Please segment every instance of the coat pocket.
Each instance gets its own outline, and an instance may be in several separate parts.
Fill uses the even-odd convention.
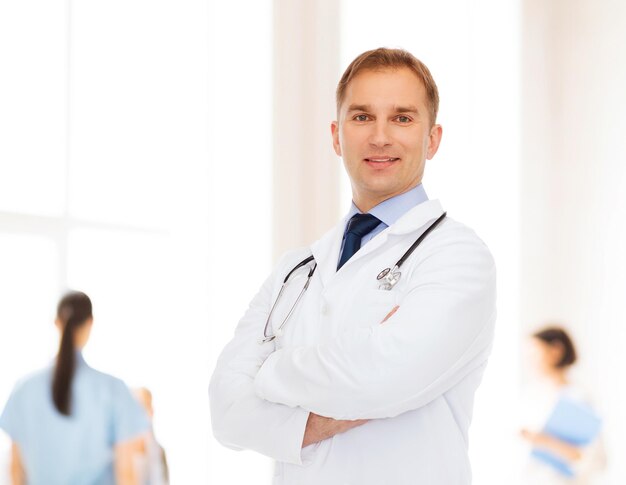
[[[390,291],[374,289],[367,289],[357,293],[349,310],[354,322],[356,326],[363,327],[381,324],[393,312],[399,300],[397,291]]]

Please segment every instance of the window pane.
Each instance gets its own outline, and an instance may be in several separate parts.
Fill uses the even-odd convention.
[[[0,410],[3,409],[10,392],[18,379],[50,362],[56,352],[58,337],[54,324],[56,304],[59,295],[57,253],[54,242],[43,237],[20,235],[0,234],[0,334]],[[5,483],[3,479],[6,468],[2,467],[6,462],[10,443],[4,433],[0,433],[0,483]]]
[[[167,240],[165,236],[122,232],[112,232],[95,229],[78,229],[71,232],[68,241],[68,282],[71,287],[85,292],[92,298],[94,310],[94,325],[92,338],[87,351],[93,365],[100,365],[123,378],[140,381],[155,370],[150,365],[158,365],[161,350],[158,346],[146,345],[148,338],[156,342],[166,339],[163,334],[168,335],[169,306],[168,291],[170,284],[168,266],[171,255],[167,249]],[[140,348],[142,365],[132,365]]]
[[[52,240],[37,236],[4,234],[0,234],[0,292],[2,300],[0,307],[0,367],[2,374],[0,397],[1,401],[7,386],[11,386],[15,378],[31,370],[37,366],[46,364],[56,353],[57,336],[54,324],[56,305],[59,294],[59,275],[58,256],[55,244]]]
[[[178,192],[186,190],[178,184],[176,176],[180,160],[197,157],[198,146],[205,151],[206,97],[206,41],[197,28],[189,28],[193,13],[178,4],[141,1],[123,2],[87,2],[74,2],[72,33],[73,53],[71,117],[72,123],[70,182],[70,214],[81,218],[146,226],[167,227],[171,204]]]
[[[65,2],[44,0],[26,2],[16,1],[0,2],[0,64],[2,73],[0,77],[0,211],[10,211],[52,215],[60,214],[64,210],[65,196],[66,124],[66,15]]]

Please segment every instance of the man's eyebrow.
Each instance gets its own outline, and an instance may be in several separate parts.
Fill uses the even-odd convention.
[[[405,106],[395,106],[393,111],[399,113],[408,113],[419,114],[419,110],[415,106],[411,105],[407,105]],[[348,113],[355,111],[360,111],[369,112],[372,110],[371,105],[365,104],[351,104],[348,108]]]
[[[366,104],[365,105],[361,104],[353,104],[348,107],[348,112],[357,111],[371,111],[371,106]]]
[[[412,113],[419,114],[419,110],[415,106],[411,105],[406,105],[408,106],[396,106],[394,111],[398,112],[399,113]]]

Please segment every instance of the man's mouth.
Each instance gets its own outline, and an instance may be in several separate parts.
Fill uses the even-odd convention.
[[[374,163],[378,163],[393,162],[399,160],[399,158],[395,157],[368,157],[370,158],[365,158],[365,161]]]
[[[401,159],[395,157],[371,157],[363,159],[367,166],[374,170],[378,171],[382,171],[390,167],[395,166],[396,162]]]

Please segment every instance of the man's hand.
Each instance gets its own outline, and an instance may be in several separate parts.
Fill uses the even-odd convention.
[[[302,448],[326,439],[330,438],[335,435],[366,423],[368,419],[352,420],[336,420],[332,418],[324,417],[310,412],[307,422],[302,445]]]
[[[520,433],[522,437],[528,441],[534,446],[548,450],[562,458],[573,462],[582,459],[582,453],[579,447],[575,446],[544,433],[530,431],[526,429],[522,429]]]

